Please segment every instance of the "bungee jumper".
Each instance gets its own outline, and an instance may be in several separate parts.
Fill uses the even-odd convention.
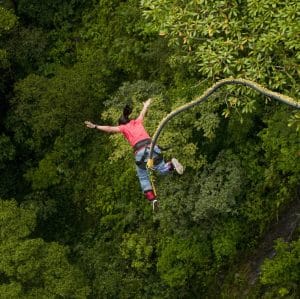
[[[133,109],[126,105],[122,115],[119,119],[119,126],[102,126],[94,124],[89,121],[85,121],[87,128],[95,128],[101,131],[112,133],[122,133],[133,148],[135,156],[136,168],[141,187],[147,199],[155,206],[157,202],[155,188],[151,180],[151,171],[155,170],[162,174],[167,174],[171,173],[175,170],[177,173],[182,174],[184,169],[177,159],[173,158],[170,162],[165,162],[161,154],[161,150],[157,145],[158,139],[163,129],[169,121],[179,114],[205,102],[209,97],[224,85],[240,85],[248,87],[262,94],[267,97],[280,101],[296,109],[300,109],[300,102],[290,97],[268,89],[253,81],[240,78],[226,78],[219,81],[209,88],[198,98],[177,108],[169,113],[166,117],[162,119],[151,139],[143,125],[143,120],[152,99],[148,99],[144,104],[144,106],[137,119],[132,120],[128,119]]]
[[[150,146],[153,146],[152,152],[153,150],[152,159],[153,163],[150,170],[156,170],[159,174],[164,175],[172,173],[175,171],[179,174],[183,173],[184,169],[183,167],[176,158],[172,158],[171,161],[165,162],[161,150],[157,144],[153,145],[150,136],[144,127],[143,122],[145,116],[152,99],[151,98],[143,103],[143,107],[139,115],[136,119],[130,119],[129,117],[132,111],[131,107],[127,105],[124,107],[123,112],[118,121],[118,126],[97,125],[89,121],[85,121],[86,127],[110,133],[122,133],[133,149],[135,159],[137,176],[138,176],[141,188],[148,201],[152,203],[154,208],[158,204],[153,184],[151,182],[148,170],[146,165],[149,158]]]

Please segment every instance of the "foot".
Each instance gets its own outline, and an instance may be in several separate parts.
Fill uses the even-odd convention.
[[[156,196],[153,190],[146,190],[148,191],[144,191],[144,194],[148,201],[151,201],[155,200]]]
[[[171,163],[172,161],[172,166],[173,164],[174,168],[178,174],[181,174],[179,175],[183,174],[184,170],[183,166],[182,165],[176,158],[172,158]]]

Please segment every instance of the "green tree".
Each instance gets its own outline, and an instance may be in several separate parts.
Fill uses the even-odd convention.
[[[115,125],[124,104],[129,103],[134,106],[133,117],[139,114],[144,99],[154,97],[144,125],[152,135],[161,119],[170,111],[196,98],[220,78],[231,76],[248,78],[296,98],[299,93],[298,53],[299,47],[297,15],[298,1],[284,3],[280,0],[214,1],[195,0],[191,1],[120,1],[21,1],[16,3],[15,12],[20,22],[5,9],[1,20],[9,25],[9,31],[0,26],[0,38],[6,59],[0,59],[1,71],[0,95],[5,105],[5,117],[1,119],[0,150],[0,198],[17,198],[21,208],[13,201],[3,201],[3,229],[8,229],[0,245],[3,258],[0,264],[1,293],[16,297],[88,296],[89,291],[84,276],[90,281],[90,297],[118,298],[187,298],[200,296],[217,297],[222,280],[247,249],[251,248],[285,205],[295,196],[299,180],[297,113],[291,118],[292,110],[276,103],[271,103],[253,91],[243,87],[224,87],[203,104],[173,119],[163,131],[158,145],[171,148],[164,153],[166,161],[175,156],[187,167],[183,176],[174,175],[156,178],[156,183],[160,204],[159,211],[153,215],[151,207],[143,197],[136,176],[132,151],[121,134],[109,135],[85,128],[82,121],[89,119],[97,123]]]
[[[300,43],[296,37],[299,26],[297,22],[296,12],[300,5],[296,0],[288,4],[276,0],[271,2],[267,1],[216,1],[212,2],[204,1],[146,1],[141,1],[144,16],[148,21],[148,28],[166,38],[170,47],[175,50],[171,60],[173,65],[187,63],[193,72],[199,72],[206,77],[215,78],[221,76],[227,77],[239,73],[246,77],[265,79],[268,73],[278,70],[273,78],[283,82],[285,76],[279,66],[282,62],[287,65],[295,64],[297,59],[283,54],[296,53]],[[279,60],[276,65],[272,65],[270,58],[274,53]],[[261,72],[255,74],[254,70],[259,67]],[[290,68],[289,72],[297,71]]]
[[[299,295],[300,269],[299,265],[300,261],[300,239],[299,239],[290,243],[284,242],[282,240],[278,240],[275,247],[276,254],[274,258],[265,260],[262,266],[262,272],[260,278],[262,284],[271,287],[271,290],[266,292],[266,297],[271,296],[278,298],[283,297],[289,295],[289,298],[295,298]]]
[[[7,109],[7,99],[6,95],[9,91],[10,82],[11,78],[10,68],[11,64],[11,58],[5,46],[9,38],[10,33],[17,23],[17,18],[15,14],[9,10],[5,9],[1,4],[0,7],[0,45],[1,43],[0,50],[0,108],[0,129],[3,125],[3,118]]]
[[[205,292],[205,282],[207,278],[206,275],[209,275],[209,269],[211,261],[210,250],[209,245],[205,237],[188,236],[185,238],[177,236],[169,237],[165,236],[160,242],[159,249],[159,255],[157,264],[158,270],[162,279],[170,288],[174,288],[174,290],[179,290],[187,295],[188,289],[190,289],[190,294],[198,295]],[[192,283],[197,280],[196,284]]]
[[[168,50],[164,41],[158,38],[150,32],[144,32],[145,21],[142,17],[142,12],[140,6],[140,1],[136,0],[125,1],[115,0],[111,1],[105,0],[96,2],[92,10],[87,11],[83,17],[83,27],[80,31],[80,35],[86,43],[84,47],[80,48],[79,52],[84,58],[95,55],[95,53],[100,53],[101,57],[105,57],[109,61],[110,65],[118,70],[116,74],[122,81],[134,81],[138,79],[156,80],[160,78],[168,84],[171,77],[170,69],[166,63],[166,57],[168,57]]]
[[[10,11],[1,6],[0,7],[0,40],[4,40],[3,39],[8,32],[16,25],[17,21],[17,17]],[[0,68],[3,69],[7,68],[9,66],[9,62],[7,53],[4,48],[0,48]]]
[[[19,24],[19,26],[12,31],[6,43],[5,47],[11,62],[11,71],[13,79],[16,81],[31,73],[33,73],[43,69],[43,65],[49,60],[49,49],[51,45],[49,41],[50,39],[47,33],[40,28],[30,27],[25,27]]]
[[[0,169],[3,169],[5,166],[5,162],[13,160],[15,156],[15,149],[10,139],[10,138],[3,134],[3,135],[0,136],[0,150],[1,154],[0,159]]]
[[[227,258],[233,261],[238,251],[239,246],[242,236],[242,227],[240,222],[235,219],[229,219],[226,221],[222,222],[221,221],[219,225],[215,225],[213,229],[212,236],[213,237],[212,244],[217,263],[221,266],[221,262],[227,259]]]
[[[17,12],[20,16],[24,22],[47,28],[59,27],[65,23],[71,24],[79,19],[80,13],[87,5],[88,1],[60,1],[56,0],[48,2],[42,2],[34,0],[26,1],[20,0],[22,1],[17,1]]]
[[[36,216],[34,210],[26,209],[18,206],[14,200],[1,200],[0,216],[1,226],[0,250],[1,254],[0,270],[1,276],[1,296],[4,298],[34,298],[32,297],[46,298],[60,296],[65,296],[79,298],[86,298],[89,292],[89,289],[80,270],[71,264],[68,260],[69,249],[55,242],[47,243],[41,239],[32,237],[36,223]]]

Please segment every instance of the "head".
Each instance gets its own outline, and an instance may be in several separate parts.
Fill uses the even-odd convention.
[[[130,120],[129,115],[131,114],[132,110],[132,108],[128,105],[126,105],[123,110],[123,112],[118,121],[119,125],[123,125],[127,124]]]

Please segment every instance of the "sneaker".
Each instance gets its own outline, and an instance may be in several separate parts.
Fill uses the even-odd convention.
[[[158,207],[159,203],[158,200],[154,199],[152,202],[152,207],[154,212]]]
[[[174,167],[177,173],[181,175],[182,173],[183,175],[184,169],[182,165],[176,158],[172,158],[171,160],[172,164]]]

